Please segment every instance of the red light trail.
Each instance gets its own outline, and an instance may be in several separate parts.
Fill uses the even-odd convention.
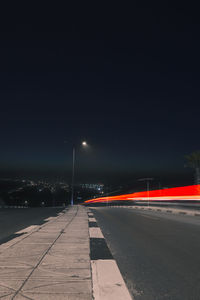
[[[186,186],[173,188],[154,190],[148,192],[146,191],[133,193],[131,194],[127,194],[115,196],[103,197],[91,199],[84,202],[84,203],[88,204],[93,203],[101,203],[105,202],[122,201],[154,201],[190,201],[190,200],[195,201],[200,201],[200,185],[194,185],[190,186]]]

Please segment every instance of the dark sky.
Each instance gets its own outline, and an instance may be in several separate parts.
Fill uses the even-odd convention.
[[[131,8],[122,3],[117,7],[106,7],[79,6],[71,8],[61,7],[26,7],[13,9],[12,13],[8,12],[0,29],[0,97],[1,101],[0,118],[0,156],[1,176],[65,178],[70,179],[72,149],[70,144],[64,144],[64,140],[74,141],[77,145],[76,181],[106,182],[132,181],[142,176],[152,176],[160,180],[166,176],[181,183],[192,180],[192,172],[184,166],[184,155],[200,148],[200,130],[199,109],[200,89],[199,85],[200,73],[200,64],[199,19],[196,8],[188,4],[171,2],[157,3],[137,1]],[[91,146],[85,152],[79,148],[79,144],[85,138]]]

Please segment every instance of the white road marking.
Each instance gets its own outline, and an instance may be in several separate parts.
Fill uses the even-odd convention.
[[[94,300],[112,300],[110,299],[119,300],[131,300],[132,298],[130,295],[125,283],[120,272],[115,260],[92,260],[91,263],[92,268],[93,290],[93,294]]]
[[[99,227],[89,227],[89,232],[90,238],[104,238],[104,237]]]

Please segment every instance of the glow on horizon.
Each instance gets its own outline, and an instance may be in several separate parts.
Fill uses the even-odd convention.
[[[87,204],[92,203],[100,203],[116,201],[147,201],[145,200],[152,201],[188,201],[192,200],[193,201],[199,201],[200,199],[200,185],[192,185],[188,186],[179,187],[163,189],[149,191],[149,193],[146,191],[133,193],[131,194],[127,194],[115,196],[103,197],[91,199],[83,202]]]

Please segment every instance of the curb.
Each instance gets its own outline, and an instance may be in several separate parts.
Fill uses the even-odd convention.
[[[132,299],[122,276],[116,262],[111,253],[110,250],[93,214],[89,209],[88,212],[88,218],[90,241],[90,250],[91,268],[92,274],[93,296],[93,300],[108,300],[112,299],[119,300],[130,300]]]
[[[156,211],[161,212],[166,212],[172,214],[176,214],[192,216],[196,216],[196,217],[200,216],[200,211],[198,214],[197,211],[191,210],[182,210],[174,208],[170,209],[168,208],[164,208],[156,206],[152,207],[137,206],[112,206],[110,207],[117,208],[126,208],[140,210]]]

